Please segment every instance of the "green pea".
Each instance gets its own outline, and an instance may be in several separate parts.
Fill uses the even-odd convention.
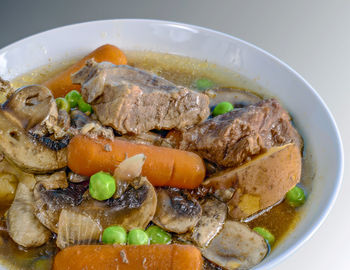
[[[198,90],[206,90],[212,88],[214,85],[213,81],[210,80],[205,78],[201,78],[201,79],[196,80],[195,85]]]
[[[171,242],[171,236],[170,234],[159,227],[154,225],[151,226],[146,229],[146,233],[148,236],[150,240],[150,244],[167,244]]]
[[[286,196],[286,200],[290,206],[294,207],[298,207],[304,204],[306,199],[306,197],[303,189],[297,186],[296,186],[287,192]]]
[[[275,238],[273,234],[268,230],[262,227],[255,227],[253,230],[260,234],[269,244],[271,247],[274,243],[275,241]]]
[[[119,226],[109,226],[111,227],[107,227],[103,232],[102,236],[102,240],[104,244],[125,244],[127,240],[127,233],[125,229],[123,227]]]
[[[148,236],[145,231],[144,231],[140,229],[132,229],[128,234],[128,244],[133,245],[145,245],[149,244],[149,240]]]
[[[65,98],[69,103],[71,108],[73,108],[77,106],[78,106],[78,101],[83,98],[82,97],[80,93],[76,90],[74,90],[70,91],[70,92],[66,94]]]
[[[228,102],[222,102],[218,104],[217,104],[214,109],[212,113],[214,117],[215,116],[216,116],[224,114],[229,112],[233,110],[234,108],[232,104]]]
[[[90,114],[92,113],[92,109],[91,105],[87,103],[82,99],[82,98],[78,100],[78,106],[79,110],[89,115]]]
[[[60,109],[67,111],[68,114],[70,111],[70,106],[68,102],[65,98],[59,97],[61,98],[56,98],[56,103],[59,110],[62,110]]]
[[[116,185],[115,180],[110,174],[103,172],[98,172],[90,177],[89,190],[91,197],[97,200],[106,200],[112,197],[116,190]]]

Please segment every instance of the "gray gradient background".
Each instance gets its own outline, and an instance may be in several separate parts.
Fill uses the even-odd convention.
[[[345,174],[343,187],[336,204],[328,218],[317,233],[300,249],[275,269],[295,270],[300,269],[350,269],[349,249],[350,231],[350,215],[347,211],[350,205],[350,195],[349,171],[350,163],[347,159],[350,148],[350,128],[348,123],[350,91],[349,75],[350,69],[350,0],[296,0],[292,1],[274,0],[171,0],[113,0],[82,0],[70,1],[66,0],[56,1],[33,0],[21,1],[0,0],[0,48],[26,36],[56,27],[84,21],[117,18],[145,18],[170,20],[199,25],[227,33],[248,41],[268,51],[288,64],[302,75],[321,95],[333,113],[342,134],[345,151]]]

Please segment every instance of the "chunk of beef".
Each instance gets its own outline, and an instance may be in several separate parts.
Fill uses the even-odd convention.
[[[235,167],[249,160],[253,156],[263,153],[268,149],[274,146],[280,146],[289,143],[294,143],[301,149],[303,145],[302,139],[296,130],[292,125],[290,116],[275,99],[267,99],[256,104],[235,110],[208,120],[185,131],[177,138],[173,133],[174,140],[178,142],[178,148],[195,152],[204,158],[217,164],[223,167]]]
[[[76,73],[72,75],[72,82],[82,84],[82,95],[85,101],[91,104],[100,122],[104,125],[112,127],[122,134],[130,133],[135,134],[139,134],[154,129],[183,129],[199,123],[206,119],[209,115],[209,98],[205,95],[185,88],[179,87],[172,83],[162,78],[145,71],[132,67],[124,65],[117,66],[106,62],[98,64],[93,61],[89,61],[86,66]]]

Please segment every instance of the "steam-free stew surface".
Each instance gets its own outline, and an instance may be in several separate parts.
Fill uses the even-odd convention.
[[[127,55],[130,65],[143,69],[148,70],[177,84],[189,87],[193,87],[193,82],[199,78],[207,78],[213,81],[216,86],[229,86],[255,90],[259,92],[259,87],[253,82],[245,79],[234,73],[206,62],[167,54],[136,52],[128,52]],[[11,240],[6,231],[6,227],[4,215],[10,203],[1,202],[0,211],[0,257],[1,263],[7,266],[11,269],[50,269],[53,257],[58,251],[55,245],[55,239],[53,239],[42,247],[28,249],[24,249],[20,247]],[[299,213],[293,208],[284,202],[269,211],[248,223],[251,228],[258,226],[265,227],[275,235],[277,244],[283,239],[290,230],[294,228],[299,218]],[[18,87],[29,84],[39,83],[45,80],[74,61],[73,60],[62,63],[41,68],[24,75],[12,82],[15,87]]]

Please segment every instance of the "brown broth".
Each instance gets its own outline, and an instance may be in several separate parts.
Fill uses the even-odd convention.
[[[143,69],[148,70],[177,84],[189,87],[192,87],[195,80],[199,78],[207,78],[213,80],[217,86],[228,86],[252,90],[267,98],[267,93],[253,81],[248,80],[233,72],[210,63],[185,57],[149,52],[126,52],[130,65]],[[11,240],[6,231],[6,226],[3,216],[9,205],[2,205],[0,208],[0,217],[2,216],[0,224],[0,260],[11,269],[50,269],[53,255],[57,252],[54,239],[50,240],[48,243],[41,247],[28,249],[21,248]],[[299,210],[294,209],[284,202],[274,207],[269,211],[247,223],[252,228],[259,226],[266,228],[275,235],[276,241],[275,247],[290,231],[294,229],[300,218]],[[15,79],[12,83],[14,87],[19,87],[29,84],[40,83],[66,67],[75,60],[71,60],[58,64],[52,64],[48,66],[40,68]]]

